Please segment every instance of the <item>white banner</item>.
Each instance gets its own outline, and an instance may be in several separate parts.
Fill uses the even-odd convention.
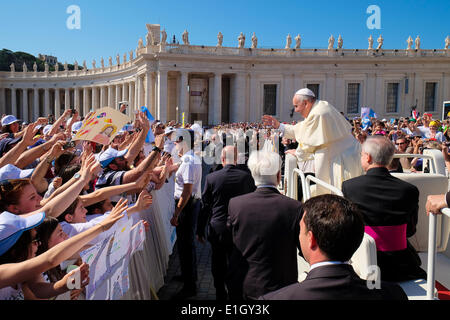
[[[86,289],[86,300],[119,300],[130,288],[128,269],[129,264],[132,254],[137,251],[142,250],[145,237],[145,227],[141,221],[133,226],[133,220],[131,218],[126,222],[119,221],[115,233],[103,241],[98,243],[80,254],[83,261],[90,265],[90,281]]]

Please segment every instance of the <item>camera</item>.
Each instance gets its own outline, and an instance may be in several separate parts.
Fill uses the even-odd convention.
[[[75,142],[71,141],[72,142],[68,142],[63,146],[63,150],[65,150],[73,148],[76,146]]]

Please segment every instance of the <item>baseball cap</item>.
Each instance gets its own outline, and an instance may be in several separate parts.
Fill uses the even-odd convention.
[[[314,92],[307,88],[303,88],[303,89],[298,90],[295,95],[299,95],[312,97],[314,98],[316,97],[314,93]]]
[[[0,157],[4,155],[7,151],[8,147],[19,142],[22,138],[16,138],[14,139],[10,138],[6,138],[0,141]]]
[[[16,122],[20,122],[22,120],[17,119],[14,115],[8,115],[1,119],[1,125],[4,126],[9,125]]]
[[[7,180],[11,180],[28,178],[31,177],[32,173],[33,173],[34,169],[30,169],[22,170],[15,166],[11,164],[8,164],[0,169],[0,181]]]
[[[165,130],[164,134],[166,134],[166,135],[171,133],[173,132],[177,132],[175,131],[177,130],[172,127],[167,127]]]
[[[107,167],[115,158],[118,158],[124,156],[128,151],[128,149],[127,149],[120,151],[117,150],[113,148],[109,148],[101,154],[100,155],[98,158],[98,160],[103,168]]]
[[[11,249],[25,231],[30,230],[38,226],[42,223],[45,218],[45,212],[42,212],[27,216],[22,216],[16,215],[6,211],[0,214],[0,256],[7,252],[10,248]]]

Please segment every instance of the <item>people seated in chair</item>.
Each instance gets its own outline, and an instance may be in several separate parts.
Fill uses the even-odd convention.
[[[419,197],[419,192],[418,188],[391,175],[388,170],[395,151],[393,144],[383,136],[374,136],[367,139],[362,148],[361,159],[362,168],[366,171],[365,175],[345,181],[342,185],[342,191],[345,197],[358,205],[362,212],[365,224],[365,232],[374,238],[377,246],[377,262],[381,272],[381,279],[389,281],[404,281],[416,279],[426,279],[426,272],[420,268],[421,261],[417,253],[407,239],[415,234],[418,219]]]
[[[372,282],[363,280],[356,274],[352,266],[347,263],[361,244],[364,234],[364,223],[359,208],[346,199],[335,195],[323,195],[309,199],[303,206],[303,216],[300,222],[300,243],[303,256],[311,266],[310,270],[305,280],[300,283],[296,283],[265,295],[260,298],[264,300],[335,300],[339,299],[348,300],[354,299],[361,300],[407,300],[407,296],[401,288],[396,284],[381,281],[377,285]]]

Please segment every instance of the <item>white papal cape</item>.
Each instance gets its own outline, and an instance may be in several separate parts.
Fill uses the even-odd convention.
[[[295,138],[299,145],[296,153],[299,164],[299,169],[304,161],[313,160],[314,166],[315,176],[320,179],[340,189],[343,181],[362,175],[363,171],[360,160],[361,149],[361,145],[353,136],[351,132],[352,126],[337,109],[327,102],[318,100],[313,106],[307,118],[295,125],[284,125],[284,137],[291,139]],[[325,189],[317,190],[314,195],[326,193]]]

